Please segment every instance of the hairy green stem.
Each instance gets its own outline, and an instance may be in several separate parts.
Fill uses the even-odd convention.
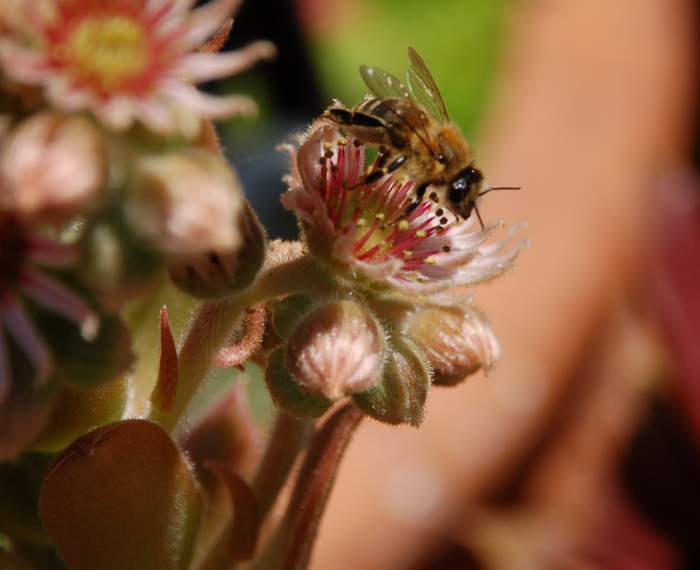
[[[313,421],[308,419],[298,419],[283,410],[279,410],[263,457],[256,473],[252,484],[257,503],[259,517],[261,522],[265,519],[269,511],[273,506],[281,489],[284,485],[299,454],[305,447],[313,431]]]
[[[238,295],[223,300],[204,303],[197,310],[178,356],[179,366],[179,382],[175,404],[167,411],[152,410],[150,418],[160,424],[168,431],[173,431],[182,418],[189,404],[210,370],[214,356],[224,346],[243,311],[247,308],[266,300],[299,291],[315,291],[329,283],[327,275],[314,259],[309,257],[303,257],[275,267],[263,273],[253,285]]]
[[[340,463],[351,438],[364,415],[354,404],[347,404],[332,414],[313,438],[311,446],[300,471],[286,513],[279,527],[254,566],[254,570],[268,570],[273,568],[281,570],[307,570],[312,550],[324,511],[339,469]]]

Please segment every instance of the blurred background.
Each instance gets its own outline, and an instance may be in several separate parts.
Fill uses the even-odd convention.
[[[357,68],[366,62],[402,76],[407,66],[406,47],[413,44],[430,65],[453,119],[476,148],[479,161],[493,185],[520,185],[523,191],[486,197],[480,211],[490,219],[527,220],[532,247],[522,255],[516,271],[476,291],[477,300],[492,320],[505,348],[502,361],[494,376],[476,376],[454,389],[433,389],[422,428],[390,428],[367,421],[352,444],[324,519],[313,567],[324,570],[579,569],[648,570],[700,567],[700,199],[697,76],[698,5],[690,0],[433,0],[247,0],[236,20],[229,48],[263,37],[273,40],[281,51],[277,61],[210,89],[254,94],[262,109],[256,120],[225,123],[219,132],[251,199],[273,237],[294,238],[295,220],[278,205],[286,159],[274,146],[305,126],[335,98],[353,106],[365,93]]]

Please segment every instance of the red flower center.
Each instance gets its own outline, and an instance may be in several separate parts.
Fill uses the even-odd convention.
[[[159,38],[155,32],[158,23],[166,14],[165,10],[149,16],[142,12],[143,8],[128,2],[121,6],[113,3],[105,7],[97,7],[89,2],[63,5],[55,20],[44,31],[51,47],[52,65],[67,72],[78,87],[86,87],[106,98],[120,92],[137,95],[147,92],[178,55],[170,48],[174,34]]]

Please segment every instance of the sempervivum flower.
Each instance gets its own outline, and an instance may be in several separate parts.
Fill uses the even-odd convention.
[[[371,184],[361,184],[365,166],[365,149],[358,141],[341,138],[334,126],[321,122],[314,126],[298,150],[290,145],[287,149],[292,153],[292,172],[286,179],[290,189],[283,195],[283,204],[300,218],[306,241],[312,253],[347,268],[354,274],[362,274],[372,282],[382,282],[402,291],[416,293],[432,293],[451,287],[469,285],[495,277],[510,267],[524,244],[524,239],[512,244],[513,229],[505,239],[498,242],[488,241],[500,224],[493,224],[481,229],[473,218],[464,221],[437,203],[427,200],[410,210],[413,201],[412,182],[390,174]]]
[[[240,0],[214,0],[192,12],[193,0],[16,0],[21,17],[4,20],[11,30],[0,42],[0,66],[7,76],[19,83],[42,86],[51,104],[63,111],[91,110],[107,127],[118,130],[129,128],[137,119],[154,131],[165,134],[178,131],[188,135],[196,134],[202,118],[219,118],[238,113],[252,113],[255,108],[251,100],[242,96],[214,97],[198,91],[194,83],[232,75],[273,54],[275,48],[268,42],[256,42],[239,51],[221,54],[207,53],[196,50],[222,26]]]
[[[61,283],[41,270],[40,267],[57,270],[70,268],[76,263],[77,251],[71,246],[27,233],[17,219],[7,214],[0,214],[0,405],[11,390],[11,369],[9,336],[32,364],[38,383],[46,379],[52,368],[52,356],[47,345],[40,335],[23,303],[24,298],[77,324],[85,337],[93,337],[97,331],[97,318],[84,301]]]

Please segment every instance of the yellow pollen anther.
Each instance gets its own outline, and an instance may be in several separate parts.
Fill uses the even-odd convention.
[[[368,223],[366,221],[364,218],[360,218],[357,222],[357,226],[359,227],[363,227],[364,226]]]
[[[409,250],[405,250],[403,253],[404,258],[408,259],[412,257],[413,253],[413,252]]]
[[[427,236],[427,233],[423,230],[419,230],[416,232],[416,236],[420,238],[423,238]]]
[[[375,218],[379,220],[383,220],[385,218],[385,214],[381,212],[375,215]]]
[[[96,82],[100,88],[110,91],[119,88],[127,81],[137,78],[145,70],[149,60],[149,43],[145,32],[140,23],[124,16],[91,16],[83,19],[76,27],[64,45],[57,49],[58,56],[68,62],[81,79]]]
[[[437,264],[437,261],[435,257],[431,256],[427,258],[426,257],[425,262],[428,264],[432,265]]]
[[[401,220],[399,223],[399,229],[402,230],[406,230],[409,228],[409,224],[408,221],[405,220]]]

